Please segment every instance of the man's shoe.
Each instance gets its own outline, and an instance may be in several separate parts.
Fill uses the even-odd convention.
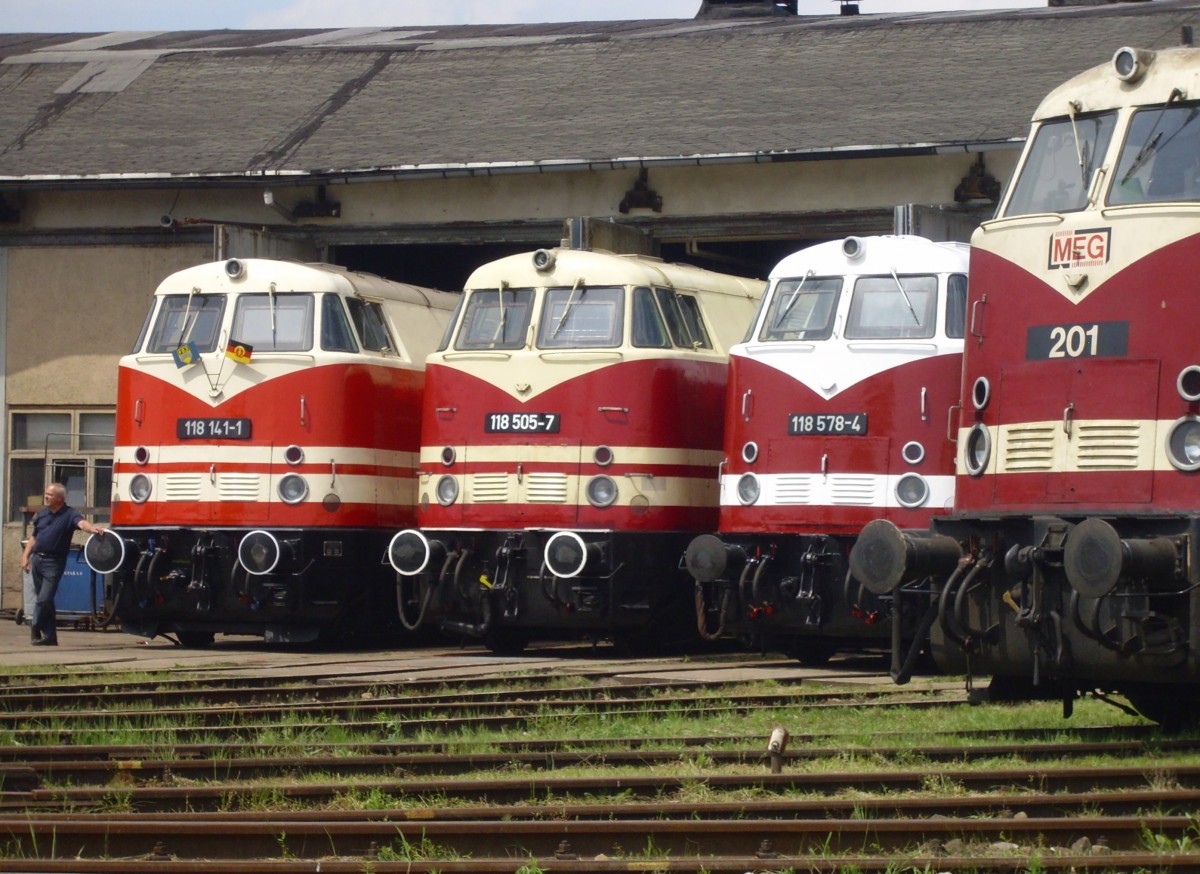
[[[31,645],[38,646],[56,646],[58,645],[56,640],[50,640],[44,637],[31,641]]]

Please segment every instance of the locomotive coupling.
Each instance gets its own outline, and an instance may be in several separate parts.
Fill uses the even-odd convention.
[[[685,552],[684,562],[689,574],[697,581],[702,583],[715,581],[721,579],[727,568],[742,566],[747,558],[745,552],[741,547],[724,543],[720,538],[710,534],[704,534],[692,539]]]
[[[1069,583],[1081,596],[1096,598],[1109,594],[1121,580],[1136,579],[1174,580],[1178,573],[1178,557],[1174,541],[1165,537],[1142,539],[1122,539],[1113,526],[1102,518],[1092,517],[1075,526],[1067,536],[1063,554],[1064,568]]]
[[[928,574],[949,574],[963,555],[959,544],[951,538],[941,535],[920,536],[902,531],[890,521],[878,519],[866,524],[850,552],[851,575],[875,595],[891,594],[905,578]]]

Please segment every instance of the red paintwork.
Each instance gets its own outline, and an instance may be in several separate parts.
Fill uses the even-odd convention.
[[[419,414],[424,382],[423,371],[356,363],[307,367],[266,381],[214,406],[163,380],[125,365],[119,370],[116,443],[120,447],[147,446],[151,462],[144,467],[121,461],[115,467],[115,476],[126,478],[138,472],[152,473],[198,471],[207,475],[214,462],[221,472],[268,472],[272,466],[222,461],[222,453],[252,447],[295,445],[326,448],[341,446],[417,453],[419,434]],[[414,524],[415,515],[410,505],[343,504],[332,513],[322,509],[319,479],[330,474],[330,459],[309,457],[299,467],[276,465],[278,476],[290,471],[307,472],[313,494],[301,505],[247,502],[113,502],[112,524],[129,527],[186,525],[392,527]],[[252,419],[251,440],[177,440],[176,425],[180,417]],[[338,475],[372,475],[411,479],[415,471],[407,467],[338,463]],[[183,445],[195,449],[195,463],[158,464],[158,447]],[[302,425],[300,416],[302,395],[307,418]],[[134,420],[140,399],[141,422]]]
[[[964,397],[977,377],[986,374],[993,384],[993,401],[982,414],[969,409],[963,416],[964,428],[979,420],[990,426],[1026,422],[1061,421],[1066,404],[1074,403],[1074,419],[1173,420],[1200,410],[1179,397],[1174,383],[1181,369],[1198,361],[1194,331],[1200,236],[1193,236],[1163,247],[1120,271],[1078,303],[1069,302],[1043,279],[978,246],[972,248],[971,306],[987,294],[983,307],[982,344],[968,337],[963,377]],[[1044,472],[957,477],[957,511],[997,510],[1062,513],[1072,504],[1086,505],[1089,510],[1195,510],[1197,502],[1196,474],[1170,469],[1155,471]],[[1129,323],[1128,351],[1126,356],[1025,361],[1026,333],[1031,326],[1111,321]],[[1160,442],[1166,437],[1160,430],[1155,439]]]
[[[759,474],[820,473],[824,456],[830,473],[895,474],[911,471],[928,475],[953,475],[955,444],[947,437],[949,412],[957,402],[962,356],[947,354],[913,361],[873,375],[827,400],[780,369],[741,355],[731,357],[731,378],[726,404],[725,474],[737,476],[749,471]],[[724,533],[778,532],[855,534],[869,521],[883,517],[903,528],[925,528],[932,516],[945,510],[938,505],[915,509],[854,506],[728,506],[721,506],[720,531]],[[866,412],[869,424],[866,436],[790,436],[787,432],[788,415],[795,413],[849,413]],[[899,453],[905,442],[919,440],[926,449],[925,460],[914,468],[903,461]],[[751,465],[742,460],[742,446],[751,439],[759,446],[759,458]],[[748,389],[753,391],[752,414],[748,422],[742,412],[743,395]],[[920,417],[920,390],[926,387],[928,419]]]
[[[448,445],[466,448],[450,469],[436,463],[422,468],[432,474],[419,491],[429,491],[442,473],[455,473],[466,491],[463,477],[469,473],[513,471],[516,462],[472,462],[471,447],[498,446],[521,447],[523,472],[558,472],[587,477],[604,472],[616,481],[623,494],[632,487],[626,473],[652,473],[656,476],[687,476],[715,481],[715,465],[646,464],[619,458],[605,469],[592,461],[593,446],[721,450],[723,400],[727,367],[725,363],[664,358],[616,363],[570,379],[523,403],[488,383],[444,364],[428,363],[426,373],[425,419],[421,438],[427,454]],[[426,528],[457,528],[570,527],[650,531],[673,530],[712,530],[717,518],[714,488],[712,505],[693,507],[651,505],[644,513],[634,513],[627,507],[593,508],[581,492],[578,504],[467,504],[462,500],[447,509],[432,502],[420,511],[420,524]],[[562,419],[558,434],[490,434],[483,431],[487,413],[524,411],[561,413]],[[565,469],[539,459],[538,446],[584,446],[582,463]],[[439,408],[454,407],[453,413],[435,411]],[[601,411],[600,407],[628,409]]]

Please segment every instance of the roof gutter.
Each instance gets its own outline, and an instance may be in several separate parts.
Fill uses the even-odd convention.
[[[597,160],[561,159],[534,161],[421,164],[405,164],[346,170],[267,170],[230,173],[117,173],[14,176],[0,175],[0,186],[7,188],[38,189],[62,187],[161,187],[172,186],[243,187],[269,181],[276,185],[341,184],[438,178],[443,179],[589,171],[673,167],[692,167],[734,164],[770,164],[814,161],[961,154],[1018,149],[1024,144],[1024,137],[987,141],[861,146],[799,150],[718,153],[709,155],[624,157]]]

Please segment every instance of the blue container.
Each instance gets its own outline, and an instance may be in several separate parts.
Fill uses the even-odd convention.
[[[58,620],[69,620],[92,616],[94,610],[98,613],[104,613],[104,577],[92,571],[84,560],[82,548],[73,547],[69,554],[65,570],[56,594],[55,603]]]

